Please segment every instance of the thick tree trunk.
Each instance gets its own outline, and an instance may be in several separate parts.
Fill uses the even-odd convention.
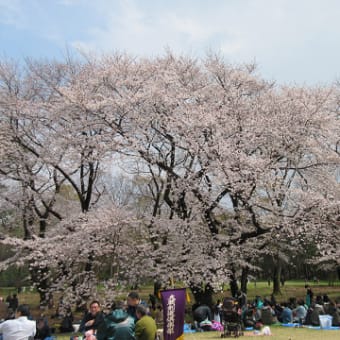
[[[232,297],[236,298],[237,296],[237,294],[239,289],[236,277],[234,273],[230,276],[230,283],[229,281],[231,292]]]
[[[203,304],[207,305],[212,308],[213,306],[213,297],[212,299],[213,293],[213,289],[209,283],[208,284],[199,286],[197,285],[190,285],[190,288],[194,297],[196,304]]]
[[[241,291],[246,294],[247,293],[247,289],[248,277],[249,269],[248,267],[244,267],[242,270],[241,279]]]
[[[158,300],[159,296],[160,293],[159,293],[162,288],[162,285],[161,281],[157,280],[155,280],[154,283],[154,290],[153,294]]]
[[[47,226],[46,218],[41,218],[39,222],[39,237],[44,238],[45,236],[45,234]]]

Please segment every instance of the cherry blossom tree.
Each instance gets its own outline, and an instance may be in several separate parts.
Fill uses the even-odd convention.
[[[27,155],[34,167],[40,166],[40,172],[30,174],[34,179],[34,189],[45,179],[55,193],[59,183],[67,183],[76,193],[80,208],[45,233],[45,239],[22,240],[7,238],[2,242],[21,245],[22,251],[14,258],[5,261],[4,265],[20,258],[43,264],[45,259],[51,268],[48,274],[55,287],[85,298],[94,294],[98,283],[96,272],[105,259],[112,259],[115,274],[111,283],[136,283],[155,278],[166,282],[173,279],[191,287],[197,298],[211,303],[212,292],[228,279],[242,277],[242,289],[246,290],[246,277],[259,256],[271,254],[280,264],[289,248],[282,240],[294,241],[308,234],[318,245],[323,256],[339,252],[332,238],[338,227],[335,216],[339,205],[339,187],[335,173],[339,163],[338,143],[339,129],[336,87],[313,88],[288,86],[280,87],[261,79],[253,65],[229,65],[219,56],[211,55],[202,60],[168,54],[163,57],[140,59],[121,54],[87,58],[84,62],[68,60],[64,63],[28,62],[26,76],[9,77],[24,85],[27,94],[13,97],[7,86],[2,88],[1,96],[2,124],[9,124],[12,115],[18,127],[0,135],[2,139]],[[130,191],[137,200],[126,200],[119,208],[108,199],[108,175],[110,171],[129,173],[143,185]],[[150,203],[144,210],[137,209],[138,196]],[[279,241],[281,252],[272,251]],[[277,266],[276,281],[280,278],[280,266]],[[40,207],[50,206],[45,201],[40,200]],[[29,192],[37,194],[30,185]],[[319,245],[323,234],[323,247]]]
[[[200,74],[198,65],[192,60],[178,60],[170,56],[161,62],[161,67],[153,71],[155,77],[151,79],[155,93],[142,101],[145,105],[145,114],[136,116],[146,134],[135,134],[136,138],[143,137],[142,141],[134,142],[139,146],[138,151],[148,165],[162,171],[166,185],[164,200],[170,208],[170,220],[174,215],[188,221],[194,205],[201,207],[201,217],[212,236],[221,235],[230,237],[220,245],[215,244],[217,248],[236,243],[243,249],[261,249],[271,240],[272,230],[281,229],[286,224],[293,223],[295,215],[314,208],[316,200],[323,206],[328,204],[328,198],[319,192],[324,190],[326,182],[336,185],[331,169],[337,161],[332,147],[338,126],[334,124],[335,115],[332,111],[333,89],[276,88],[256,78],[250,65],[240,69],[231,68],[216,58],[210,58],[206,64],[207,73]],[[232,226],[215,216],[223,214],[223,199],[231,202],[234,218]],[[250,253],[249,257],[241,257],[244,266],[254,254]],[[238,256],[231,261],[237,261],[234,266],[240,267]],[[152,102],[147,104],[151,96]]]

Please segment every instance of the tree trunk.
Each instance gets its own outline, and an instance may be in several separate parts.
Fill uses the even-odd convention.
[[[44,238],[45,236],[46,229],[47,225],[46,219],[45,218],[41,218],[39,222],[39,237]]]
[[[162,285],[161,281],[157,280],[155,280],[154,283],[154,290],[153,294],[158,300],[159,298],[160,291],[162,287]]]
[[[48,303],[48,291],[50,287],[49,280],[49,268],[46,266],[42,266],[31,264],[29,268],[31,279],[35,286],[40,298],[40,306],[46,306]]]
[[[273,294],[281,294],[280,284],[281,278],[282,265],[281,265],[280,261],[277,261],[276,265],[274,265],[273,278]]]
[[[213,293],[213,289],[209,283],[205,285],[203,283],[201,286],[195,285],[190,285],[190,288],[194,297],[196,304],[201,304],[208,305],[211,309],[213,306],[213,297],[212,299]]]
[[[235,275],[233,271],[233,275],[232,273],[230,277],[230,283],[229,281],[231,292],[232,297],[236,298],[237,297],[238,289],[239,291],[237,280]]]
[[[244,267],[242,270],[241,279],[241,291],[246,294],[247,292],[248,275],[249,269],[248,267]]]
[[[23,219],[24,239],[27,240],[31,239],[32,237],[32,230],[34,222],[34,214],[32,206],[32,200],[30,200],[26,205],[26,202],[23,208],[23,213],[22,217]]]

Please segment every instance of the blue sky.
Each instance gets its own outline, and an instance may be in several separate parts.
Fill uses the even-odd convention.
[[[26,57],[41,58],[62,58],[67,48],[76,50],[101,52],[122,51],[138,56],[151,56],[162,55],[167,48],[176,53],[202,57],[210,50],[220,52],[230,63],[256,62],[260,73],[264,78],[290,84],[324,85],[340,78],[340,1],[336,0],[0,0],[0,56],[22,60]]]

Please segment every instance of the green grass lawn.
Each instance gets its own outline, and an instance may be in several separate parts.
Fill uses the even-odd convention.
[[[287,301],[291,297],[301,298],[305,298],[306,290],[304,281],[287,281],[283,287],[281,287],[281,294],[276,295],[277,301]],[[340,297],[340,287],[339,283],[333,286],[329,286],[327,281],[321,281],[317,283],[309,283],[314,293],[314,296],[327,294],[331,298],[335,298]],[[269,297],[272,293],[272,284],[269,286],[267,282],[261,281],[256,283],[250,282],[247,287],[248,289],[247,295],[249,299],[253,298],[257,295],[264,297],[268,296]]]

